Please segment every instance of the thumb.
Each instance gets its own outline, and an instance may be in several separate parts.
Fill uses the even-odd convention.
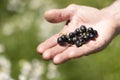
[[[45,11],[44,17],[45,17],[47,21],[54,23],[56,23],[61,22],[66,20],[70,20],[70,18],[71,18],[73,13],[70,9],[66,8],[64,9],[56,9],[50,10],[46,12]]]

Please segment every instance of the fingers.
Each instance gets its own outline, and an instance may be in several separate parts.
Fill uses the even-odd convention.
[[[63,9],[56,9],[50,10],[46,12],[45,11],[44,17],[45,15],[46,20],[50,21],[48,22],[56,23],[67,20],[70,20],[71,17],[74,12],[71,10],[67,8]]]
[[[57,37],[60,35],[57,34],[48,39],[44,42],[40,44],[37,48],[37,52],[41,54],[46,50],[56,45],[57,45]]]
[[[67,61],[71,59],[78,58],[89,54],[94,52],[96,50],[94,49],[98,47],[96,47],[91,44],[92,45],[88,44],[90,45],[83,45],[82,47],[76,48],[76,46],[70,47],[68,48],[64,51],[63,52],[58,54],[54,57],[53,62],[56,64],[60,64]]]
[[[59,54],[55,56],[53,60],[54,64],[60,64],[69,60],[70,59],[72,59],[79,56],[79,57],[83,55],[82,51],[79,52],[77,48],[76,50],[76,47],[69,47],[68,49],[61,53],[59,53]]]
[[[64,46],[57,45],[47,50],[45,50],[45,52],[43,54],[43,58],[47,60],[50,60],[51,59],[56,55],[60,53],[61,53],[69,47],[67,46],[64,47]]]

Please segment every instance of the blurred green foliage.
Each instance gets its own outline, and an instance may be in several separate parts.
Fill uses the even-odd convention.
[[[100,9],[101,8],[105,7],[106,6],[107,6],[115,0],[64,0],[66,1],[59,0],[53,0],[57,2],[60,7],[65,7],[69,5],[70,4],[74,4],[83,5],[92,6]]]
[[[11,73],[12,77],[16,79],[17,80],[20,73],[20,69],[19,62],[20,59],[24,59],[30,61],[35,58],[39,59],[39,60],[44,62],[46,66],[50,63],[52,62],[48,61],[44,61],[41,57],[41,55],[38,55],[36,51],[36,48],[38,44],[45,40],[44,35],[40,35],[39,38],[39,40],[37,36],[39,31],[41,32],[38,34],[42,34],[42,30],[38,30],[40,29],[36,22],[39,18],[39,20],[43,20],[44,6],[50,7],[49,6],[51,5],[43,4],[41,9],[41,7],[40,7],[37,9],[30,9],[29,6],[30,0],[23,1],[24,3],[24,5],[15,6],[18,8],[14,9],[13,10],[14,5],[10,11],[8,8],[8,3],[11,1],[6,0],[2,0],[0,4],[0,43],[5,45],[5,51],[1,54],[4,55],[10,60],[12,64],[12,68]],[[120,44],[119,46],[120,37],[118,36],[119,37],[115,38],[107,48],[101,52],[88,56],[83,57],[78,59],[72,60],[66,63],[59,65],[57,65],[60,73],[60,77],[51,80],[120,80],[120,61],[119,63],[120,57],[120,49],[119,51]],[[58,7],[59,8],[63,8],[69,5],[74,3],[74,4],[91,6],[96,7],[100,9],[111,4],[114,1],[112,0],[64,0],[66,1],[60,0],[53,0]],[[31,21],[29,22],[27,23],[29,24],[23,24],[24,20],[24,19],[21,18],[25,18],[23,17],[28,16],[27,19]],[[50,80],[46,77],[47,67],[44,68],[46,68],[46,72],[42,75],[43,80]],[[11,29],[11,28],[15,30],[13,32]],[[42,22],[39,22],[39,24],[42,24]],[[22,9],[21,6],[24,6]],[[50,33],[51,35],[54,33]],[[8,31],[11,30],[11,32]],[[20,27],[23,26],[22,28]]]

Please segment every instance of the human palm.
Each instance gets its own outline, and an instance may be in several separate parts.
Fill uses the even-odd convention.
[[[64,9],[56,9],[48,11],[45,13],[45,17],[49,22],[56,23],[64,21],[66,21],[66,23],[62,30],[57,34],[48,39],[44,42],[39,45],[37,49],[38,53],[42,54],[44,59],[49,60],[54,60],[52,61],[56,64],[59,64],[74,58],[79,58],[79,57],[100,51],[105,48],[105,47],[113,38],[115,34],[116,36],[116,27],[115,29],[116,24],[114,20],[107,15],[104,11],[96,9],[96,8],[89,7],[85,6],[71,5]],[[92,27],[96,30],[98,31],[98,37],[94,40],[92,40],[88,42],[80,47],[79,48],[74,45],[70,46],[69,45],[65,46],[61,46],[58,44],[57,43],[57,38],[58,38],[60,33],[66,34],[67,33],[72,32],[77,28],[81,26],[79,25],[85,25],[87,27]]]

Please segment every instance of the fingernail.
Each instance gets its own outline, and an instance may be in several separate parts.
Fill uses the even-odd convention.
[[[50,58],[50,54],[45,52],[44,54],[43,52],[43,57],[45,60],[49,60]]]
[[[44,50],[42,49],[44,48],[39,47],[37,48],[37,52],[41,54],[41,52],[42,54]]]
[[[53,63],[56,64],[60,64],[60,57],[56,56],[53,60]]]

